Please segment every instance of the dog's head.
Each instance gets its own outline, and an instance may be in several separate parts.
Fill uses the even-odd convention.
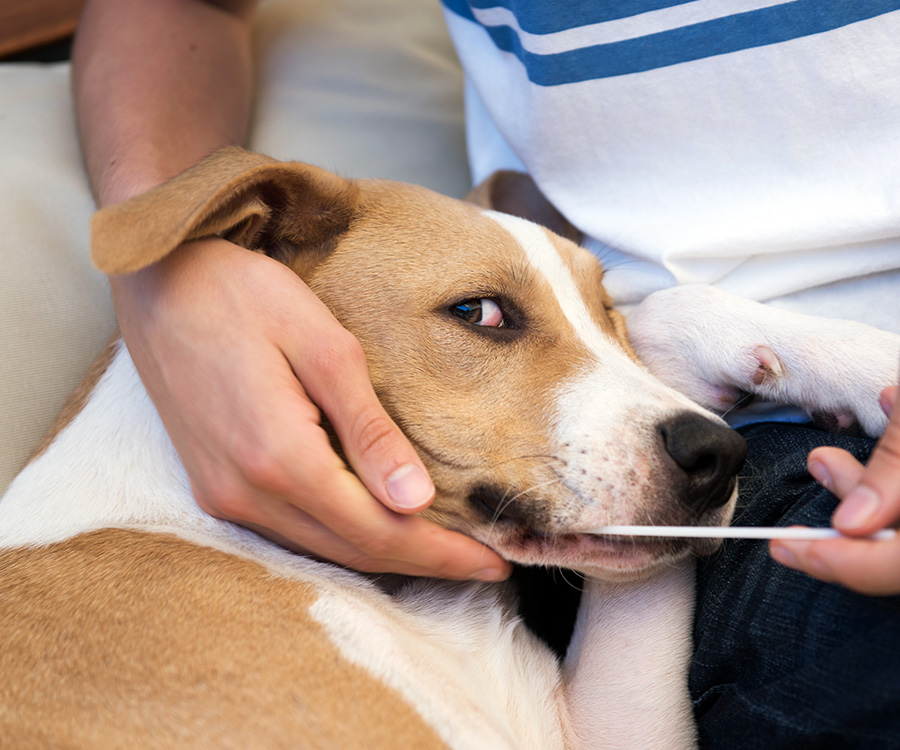
[[[603,270],[595,258],[572,242],[530,221],[439,195],[419,187],[380,180],[349,181],[309,165],[278,162],[236,149],[226,149],[158,189],[95,215],[92,252],[96,265],[107,273],[128,273],[159,259],[186,240],[217,234],[273,257],[293,268],[362,344],[378,396],[421,455],[435,483],[438,497],[427,513],[435,521],[478,538],[514,562],[567,566],[603,578],[634,578],[691,551],[687,543],[675,540],[629,541],[581,533],[590,528],[613,523],[716,525],[727,521],[732,508],[736,473],[743,459],[743,442],[718,420],[656,380],[637,363],[627,341],[624,321],[612,308],[602,284]],[[516,178],[497,181],[479,190],[482,203],[507,205]],[[545,224],[561,219],[545,201]],[[524,180],[525,191],[540,203],[531,184]]]

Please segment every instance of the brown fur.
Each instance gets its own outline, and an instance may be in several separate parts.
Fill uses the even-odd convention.
[[[215,234],[270,254],[291,267],[361,342],[379,398],[419,451],[438,489],[429,517],[448,527],[472,534],[513,560],[561,565],[581,558],[580,542],[541,543],[583,510],[583,501],[558,480],[566,455],[553,436],[553,389],[582,365],[596,366],[596,358],[558,304],[549,281],[532,266],[511,234],[479,209],[416,187],[376,180],[350,181],[307,165],[286,163],[228,148],[162,187],[127,203],[100,210],[93,221],[92,257],[106,273],[128,273],[152,264],[188,240]],[[361,748],[433,748],[442,743],[401,696],[367,672],[346,661],[308,611],[318,596],[314,586],[273,575],[260,565],[171,537],[133,531],[106,529],[43,548],[0,552],[0,632],[5,637],[0,656],[0,739],[14,747],[131,747],[135,746]],[[627,350],[623,324],[602,289],[602,269],[584,250],[549,232],[595,321],[614,346]],[[452,307],[472,298],[498,299],[513,326],[506,329],[482,329],[453,317]],[[527,523],[498,523],[480,506],[477,494],[484,485],[517,500],[510,509]],[[72,405],[81,406],[108,362],[100,362]]]
[[[443,748],[438,737],[393,689],[346,661],[307,612],[317,593],[309,584],[274,576],[261,565],[169,536],[124,530],[103,530],[42,548],[0,552],[0,629],[4,639],[0,653],[0,745],[11,748],[133,748],[138,746],[208,748],[282,748],[383,750]]]
[[[553,463],[548,460],[547,436],[552,432],[547,384],[558,382],[589,355],[553,300],[549,284],[525,265],[517,247],[511,248],[505,231],[475,208],[410,186],[370,182],[365,184],[361,206],[367,221],[358,231],[351,229],[335,252],[305,276],[308,284],[369,352],[379,352],[369,363],[370,374],[380,399],[421,454],[438,490],[438,499],[427,515],[445,525],[474,534],[481,517],[473,516],[467,493],[480,483],[513,488],[514,495],[552,480]],[[464,328],[446,313],[451,304],[475,296],[507,299],[528,321],[521,331],[511,330],[485,345],[485,337]],[[408,233],[410,247],[398,238],[395,226],[418,227],[431,238],[428,243],[415,244],[416,231]],[[600,288],[601,272],[597,263],[586,264],[584,284]],[[615,330],[599,300],[592,311],[613,337]],[[347,294],[344,278],[359,279],[359,294]],[[414,402],[405,396],[412,391],[418,395]],[[518,499],[521,506],[529,500],[525,494]],[[433,346],[423,347],[421,341],[433,341]]]
[[[267,157],[229,147],[145,196],[99,211],[92,225],[92,257],[105,273],[119,273],[148,266],[183,242],[216,233],[251,249],[261,249],[291,267],[354,335],[370,355],[369,372],[380,400],[420,453],[437,488],[437,500],[425,514],[441,524],[483,539],[484,517],[468,498],[482,487],[500,488],[535,520],[573,501],[555,479],[554,467],[560,464],[547,443],[553,418],[546,384],[559,382],[591,356],[558,305],[548,281],[532,269],[508,233],[479,208],[412,185],[380,180],[350,181],[306,164],[273,161]],[[572,242],[548,233],[573,275],[596,324],[632,356],[621,317],[614,312],[602,285],[603,270],[593,257]],[[468,329],[450,316],[448,308],[464,299],[499,298],[522,323],[520,330],[480,333]],[[489,204],[500,196],[511,208],[515,191],[529,195],[526,207],[553,223],[554,207],[538,205],[540,192],[528,176],[510,173],[481,190],[480,200]],[[532,487],[543,487],[540,500],[532,497]],[[414,403],[405,395],[418,393]]]
[[[230,147],[224,149],[166,183],[126,202],[109,206],[97,212],[92,219],[91,256],[97,268],[108,274],[127,274],[141,269],[163,258],[185,241],[218,235],[251,249],[264,247],[281,261],[282,244],[310,249],[329,248],[337,234],[346,229],[354,210],[355,188],[351,183],[315,166],[278,162],[265,156]]]

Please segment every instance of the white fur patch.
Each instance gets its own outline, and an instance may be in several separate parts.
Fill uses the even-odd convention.
[[[394,599],[398,605],[388,618],[379,616],[362,599],[324,592],[309,610],[344,656],[399,692],[451,748],[474,750],[526,749],[553,750],[565,747],[559,702],[560,673],[554,657],[501,605],[498,587],[448,582],[416,581]]]
[[[566,519],[580,528],[592,528],[601,522],[634,523],[652,521],[656,509],[654,498],[661,496],[661,445],[657,425],[675,413],[691,411],[716,419],[689,399],[661,382],[629,357],[618,340],[600,327],[591,314],[570,268],[542,227],[519,218],[496,212],[485,212],[515,238],[532,268],[547,281],[563,314],[591,356],[589,360],[558,385],[554,394],[556,455],[566,466],[562,479],[567,488],[585,502],[577,509],[578,517]]]
[[[102,528],[133,528],[173,534],[186,540],[260,563],[277,575],[311,583],[319,594],[310,611],[345,657],[395,688],[431,724],[449,747],[470,750],[505,748],[559,748],[563,747],[558,666],[554,658],[498,602],[499,590],[486,584],[458,584],[436,581],[416,582],[405,596],[388,597],[358,574],[294,554],[245,529],[206,515],[194,502],[187,476],[125,347],[121,345],[84,408],[56,438],[45,453],[25,468],[0,501],[0,549],[49,544]]]
[[[331,569],[346,577],[351,574],[301,558],[243,528],[209,516],[198,507],[192,495],[187,475],[157,412],[141,382],[126,348],[120,343],[112,361],[96,385],[85,407],[55,439],[46,451],[19,474],[0,501],[0,549],[51,544],[84,533],[105,528],[136,528],[175,534],[187,540],[264,563],[286,576],[307,570]]]
[[[173,523],[190,528],[200,523],[189,510],[193,503],[186,475],[124,346],[120,345],[110,365],[96,386],[86,406],[56,438],[48,450],[24,469],[11,485],[0,503],[0,547],[53,543],[86,531],[113,526],[141,526]]]
[[[589,350],[604,357],[614,353],[620,353],[622,357],[627,357],[618,345],[611,346],[612,340],[595,323],[568,266],[548,237],[545,229],[529,221],[503,213],[485,210],[486,215],[495,221],[514,237],[523,250],[530,264],[549,284],[564,315],[570,322],[579,338]]]

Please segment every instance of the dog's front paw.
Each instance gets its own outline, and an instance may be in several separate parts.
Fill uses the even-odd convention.
[[[784,367],[776,352],[748,329],[746,313],[736,309],[733,301],[747,302],[705,286],[682,286],[656,292],[645,299],[627,318],[629,340],[639,358],[656,377],[706,408],[721,413],[751,403],[763,389],[772,389],[784,376]]]
[[[730,366],[723,362],[725,369],[716,374],[720,379],[717,403],[711,401],[706,407],[724,411],[736,407],[740,408],[752,402],[762,390],[770,389],[781,380],[785,373],[780,359],[770,347],[764,344],[755,344],[736,352]]]
[[[879,436],[886,428],[887,418],[880,407],[879,394],[884,387],[896,381],[897,346],[889,346],[874,356],[868,344],[876,345],[865,330],[860,337],[833,337],[839,344],[833,348],[820,342],[820,346],[811,346],[816,339],[811,331],[801,338],[808,346],[787,346],[782,339],[787,365],[767,344],[753,347],[753,354],[759,361],[752,378],[754,385],[750,390],[754,398],[797,406],[805,410],[817,427],[841,434]],[[820,334],[830,338],[833,322]],[[845,365],[844,357],[850,357],[857,365]],[[837,321],[838,327],[843,328],[844,321]],[[853,359],[855,351],[862,359]]]
[[[794,405],[804,409],[816,423],[827,429],[878,436],[884,430],[887,420],[878,403],[882,388],[897,383],[900,341],[898,336],[854,322],[828,319],[780,311],[706,286],[684,286],[660,291],[647,298],[628,318],[629,338],[638,356],[657,377],[705,407],[721,413],[746,404],[755,399]]]

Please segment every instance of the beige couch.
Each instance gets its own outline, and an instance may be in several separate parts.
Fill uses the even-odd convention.
[[[444,28],[438,0],[270,0],[261,6],[257,20],[259,99],[250,147],[279,158],[308,161],[352,177],[380,176],[414,182],[460,197],[470,186],[464,150],[461,73]],[[0,64],[0,341],[0,491],[1,495],[116,325],[105,278],[91,267],[88,258],[89,222],[94,206],[80,158],[69,90],[69,65]]]

